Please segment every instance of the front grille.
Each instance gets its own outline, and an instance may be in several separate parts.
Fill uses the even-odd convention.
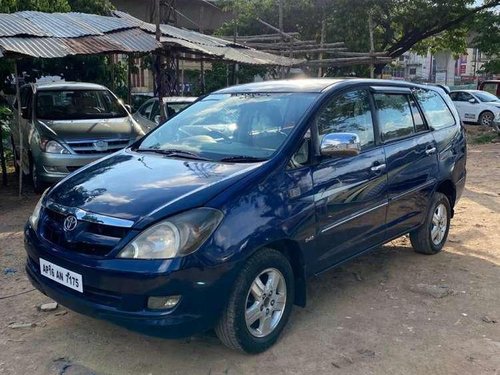
[[[79,221],[77,227],[72,231],[68,232],[64,231],[64,221],[67,215],[45,208],[40,219],[41,224],[40,229],[41,234],[44,239],[59,248],[65,251],[70,251],[95,256],[105,256],[117,245],[120,240],[128,234],[128,228],[117,227],[83,221]]]
[[[107,154],[115,152],[124,148],[128,146],[131,140],[127,139],[112,139],[110,140],[106,139],[101,140],[89,141],[71,141],[67,142],[71,149],[75,152],[79,154]],[[101,141],[108,143],[106,149],[100,149],[95,143]]]

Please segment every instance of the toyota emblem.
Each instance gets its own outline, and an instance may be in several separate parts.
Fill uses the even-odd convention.
[[[64,230],[64,231],[68,232],[73,231],[76,227],[78,223],[78,221],[76,217],[72,215],[70,215],[66,217],[63,224]]]

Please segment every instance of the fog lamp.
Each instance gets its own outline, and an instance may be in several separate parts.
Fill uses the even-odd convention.
[[[178,295],[173,295],[175,296],[171,296],[149,297],[148,299],[148,303],[147,305],[149,309],[156,310],[161,310],[170,309],[176,306],[179,302],[182,296]]]

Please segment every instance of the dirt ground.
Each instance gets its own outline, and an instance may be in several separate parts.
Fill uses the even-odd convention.
[[[271,350],[256,356],[249,356],[228,350],[210,333],[184,340],[165,340],[139,335],[113,325],[68,311],[62,306],[52,312],[40,312],[36,307],[51,300],[33,289],[25,276],[22,228],[38,198],[33,193],[17,199],[15,185],[0,190],[0,374],[264,374],[500,374],[500,144],[470,146],[466,192],[457,206],[445,251],[435,256],[418,255],[412,251],[407,238],[399,239],[373,253],[309,281],[309,302],[305,309],[296,307],[280,341]],[[12,323],[33,323],[28,328],[12,328]]]

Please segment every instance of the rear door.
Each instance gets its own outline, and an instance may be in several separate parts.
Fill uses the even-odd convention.
[[[411,230],[421,223],[427,210],[428,203],[437,180],[438,170],[437,150],[435,141],[410,90],[406,88],[373,88],[373,96],[376,108],[377,120],[386,156],[388,179],[387,237],[389,239]]]
[[[360,155],[345,157],[322,157],[317,164],[312,167],[315,206],[319,225],[317,238],[315,271],[319,271],[350,257],[382,241],[385,236],[384,230],[387,200],[387,179],[384,149],[376,143],[369,89],[363,88],[345,92],[334,97],[320,110],[316,118],[316,125],[320,140],[327,133],[355,133],[360,137],[362,149]]]

